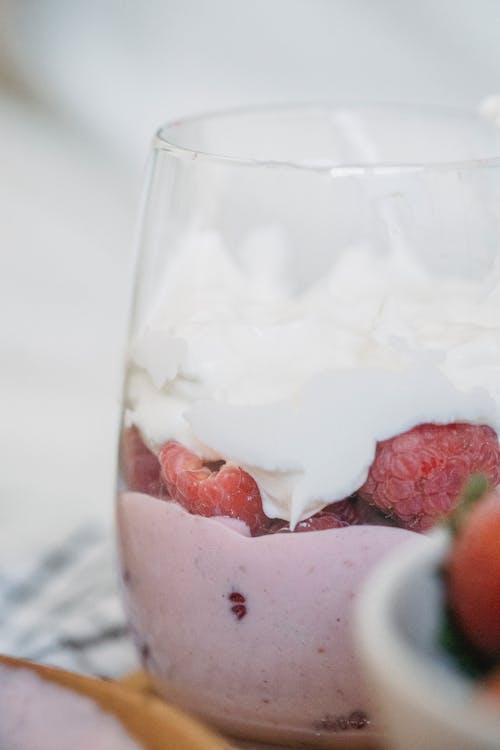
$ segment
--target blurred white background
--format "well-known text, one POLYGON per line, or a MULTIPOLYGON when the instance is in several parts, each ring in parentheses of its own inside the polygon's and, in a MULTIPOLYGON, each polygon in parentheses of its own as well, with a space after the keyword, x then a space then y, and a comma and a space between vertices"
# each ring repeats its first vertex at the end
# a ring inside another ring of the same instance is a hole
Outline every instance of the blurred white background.
POLYGON ((444 103, 473 109, 484 96, 500 89, 499 0, 261 0, 148 0, 0 0, 0 297, 2 304, 0 330, 2 414, 0 496, 0 545, 3 551, 28 551, 57 538, 85 518, 111 523, 122 352, 130 291, 135 213, 141 186, 141 173, 152 133, 162 121, 206 110, 259 102, 326 99, 444 103))

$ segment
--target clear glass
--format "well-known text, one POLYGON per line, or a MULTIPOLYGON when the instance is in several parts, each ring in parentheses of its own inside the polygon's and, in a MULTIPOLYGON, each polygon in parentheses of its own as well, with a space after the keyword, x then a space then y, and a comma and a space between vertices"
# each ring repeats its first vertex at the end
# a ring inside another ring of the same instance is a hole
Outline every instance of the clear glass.
POLYGON ((363 579, 381 557, 414 537, 415 530, 362 503, 361 492, 377 442, 422 422, 481 421, 494 426, 486 401, 469 389, 498 382, 498 344, 493 337, 499 308, 500 133, 474 115, 397 106, 320 106, 267 108, 217 114, 167 125, 156 136, 146 187, 124 403, 117 513, 125 606, 143 663, 161 694, 233 736, 260 742, 328 748, 369 746, 383 730, 373 719, 351 632, 352 611, 363 579), (435 378, 451 369, 456 374, 453 398, 462 389, 467 405, 455 407, 435 378), (413 366, 412 384, 395 403, 399 385, 388 387, 385 372, 397 378, 413 366), (468 358, 479 367, 461 366, 468 358))

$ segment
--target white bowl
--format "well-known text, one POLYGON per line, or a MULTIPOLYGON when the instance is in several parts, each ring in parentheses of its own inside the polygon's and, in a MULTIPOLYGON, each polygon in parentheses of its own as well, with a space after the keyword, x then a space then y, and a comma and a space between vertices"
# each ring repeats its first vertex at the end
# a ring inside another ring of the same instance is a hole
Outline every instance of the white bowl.
POLYGON ((500 750, 500 714, 488 709, 478 697, 475 684, 460 673, 451 659, 438 645, 438 634, 442 616, 444 592, 438 571, 450 538, 440 530, 426 537, 422 536, 383 562, 369 579, 360 596, 357 609, 356 634, 373 702, 372 712, 377 724, 385 729, 390 748, 405 750, 500 750))

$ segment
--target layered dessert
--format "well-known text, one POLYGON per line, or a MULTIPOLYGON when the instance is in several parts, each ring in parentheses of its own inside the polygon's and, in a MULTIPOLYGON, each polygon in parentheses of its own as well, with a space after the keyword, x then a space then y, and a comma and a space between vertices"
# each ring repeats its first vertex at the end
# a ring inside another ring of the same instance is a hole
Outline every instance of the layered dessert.
POLYGON ((444 274, 416 259, 398 242, 382 253, 361 244, 339 253, 321 279, 302 287, 294 282, 284 241, 277 227, 263 227, 239 247, 228 248, 217 233, 194 232, 172 252, 156 291, 142 312, 132 343, 126 387, 118 516, 125 604, 143 663, 163 695, 231 733, 256 739, 331 747, 364 741, 379 729, 372 726, 351 633, 352 603, 371 568, 395 547, 440 522, 453 510, 469 477, 480 472, 492 488, 500 483, 500 348, 498 330, 500 303, 500 267, 493 266, 486 280, 473 273, 444 274))

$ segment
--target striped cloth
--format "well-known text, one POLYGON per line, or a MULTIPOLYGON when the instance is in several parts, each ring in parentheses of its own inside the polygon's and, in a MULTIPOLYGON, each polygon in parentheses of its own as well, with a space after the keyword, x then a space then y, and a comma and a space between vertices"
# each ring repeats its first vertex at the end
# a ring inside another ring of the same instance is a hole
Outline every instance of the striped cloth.
POLYGON ((117 568, 111 536, 97 525, 86 525, 75 530, 62 542, 42 553, 34 559, 10 560, 0 568, 0 652, 18 657, 30 659, 86 674, 112 678, 118 677, 138 667, 138 662, 130 639, 118 592, 117 568))

